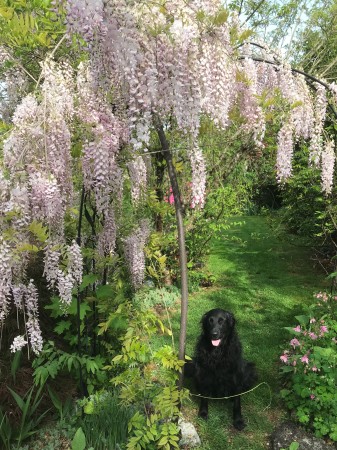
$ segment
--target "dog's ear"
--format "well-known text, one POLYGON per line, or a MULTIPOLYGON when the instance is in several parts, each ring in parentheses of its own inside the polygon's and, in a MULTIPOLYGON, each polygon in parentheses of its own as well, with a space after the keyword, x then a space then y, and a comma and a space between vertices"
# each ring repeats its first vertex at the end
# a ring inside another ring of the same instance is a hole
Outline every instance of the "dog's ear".
POLYGON ((229 312, 227 312, 227 319, 231 329, 233 330, 235 326, 236 322, 236 320, 233 314, 229 312))
POLYGON ((200 321, 200 325, 201 324, 204 331, 206 332, 207 330, 207 326, 209 314, 209 312, 206 312, 202 317, 200 321))

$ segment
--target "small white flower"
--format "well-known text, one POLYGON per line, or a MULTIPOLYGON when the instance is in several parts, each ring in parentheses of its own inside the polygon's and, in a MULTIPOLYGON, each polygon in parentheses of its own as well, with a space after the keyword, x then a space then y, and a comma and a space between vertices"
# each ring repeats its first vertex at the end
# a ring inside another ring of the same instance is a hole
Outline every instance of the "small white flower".
POLYGON ((10 347, 11 352, 14 353, 17 351, 21 350, 26 344, 27 346, 27 342, 24 337, 19 335, 20 336, 15 337, 11 346, 10 347))

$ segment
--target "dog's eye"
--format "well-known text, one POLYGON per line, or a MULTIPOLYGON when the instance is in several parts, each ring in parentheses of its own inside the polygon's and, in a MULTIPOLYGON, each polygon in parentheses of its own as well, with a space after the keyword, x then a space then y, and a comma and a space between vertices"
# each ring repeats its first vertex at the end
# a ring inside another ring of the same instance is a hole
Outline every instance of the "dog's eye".
POLYGON ((214 320, 213 317, 210 317, 209 320, 210 324, 213 324, 214 320))
POLYGON ((221 324, 225 321, 224 320, 223 318, 219 318, 218 321, 219 324, 221 324))

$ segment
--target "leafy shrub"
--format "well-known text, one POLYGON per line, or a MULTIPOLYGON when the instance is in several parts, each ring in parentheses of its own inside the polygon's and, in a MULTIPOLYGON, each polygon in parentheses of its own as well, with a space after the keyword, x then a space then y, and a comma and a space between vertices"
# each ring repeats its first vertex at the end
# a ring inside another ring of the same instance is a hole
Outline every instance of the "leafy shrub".
POLYGON ((290 232, 313 239, 316 234, 320 232, 323 222, 322 218, 319 218, 320 214, 326 209, 326 200, 322 192, 320 182, 320 173, 318 169, 308 166, 307 160, 308 156, 308 149, 304 146, 294 155, 293 173, 282 191, 282 204, 281 217, 282 221, 290 232))
POLYGON ((144 447, 148 450, 178 448, 179 430, 175 420, 179 417, 179 406, 187 394, 186 390, 179 391, 177 385, 178 374, 185 362, 179 360, 177 354, 171 346, 166 345, 154 350, 151 337, 159 332, 171 335, 171 330, 165 327, 162 321, 150 310, 146 311, 128 302, 119 306, 118 310, 109 316, 108 322, 101 324, 101 332, 105 330, 120 317, 127 319, 127 328, 122 340, 122 351, 112 359, 112 365, 106 369, 118 370, 119 374, 111 380, 120 390, 119 397, 122 405, 126 407, 132 406, 136 411, 129 422, 127 450, 139 450, 144 447))
POLYGON ((300 324, 293 328, 287 328, 293 336, 287 348, 280 358, 284 365, 280 368, 285 380, 285 388, 280 392, 288 408, 294 412, 299 422, 312 429, 317 437, 329 436, 332 440, 337 441, 337 398, 336 394, 337 374, 337 322, 335 313, 337 306, 337 297, 328 295, 324 293, 317 294, 318 302, 309 309, 307 314, 295 317, 300 324))
POLYGON ((167 308, 173 307, 177 302, 180 298, 180 292, 178 288, 172 285, 173 286, 169 286, 161 288, 145 287, 137 292, 134 297, 133 301, 135 305, 140 308, 147 310, 154 307, 158 305, 167 308))
POLYGON ((208 287, 213 285, 216 280, 215 276, 203 270, 189 270, 188 275, 188 279, 189 291, 192 292, 198 291, 201 287, 208 287))
POLYGON ((103 369, 106 360, 100 355, 92 356, 85 354, 79 355, 74 352, 70 353, 56 348, 54 341, 49 341, 43 345, 43 349, 39 356, 35 358, 32 364, 34 371, 34 379, 35 385, 40 385, 45 383, 49 377, 54 378, 61 373, 69 373, 75 380, 79 379, 80 368, 85 379, 87 387, 89 393, 92 393, 97 386, 102 386, 107 380, 106 372, 103 369))

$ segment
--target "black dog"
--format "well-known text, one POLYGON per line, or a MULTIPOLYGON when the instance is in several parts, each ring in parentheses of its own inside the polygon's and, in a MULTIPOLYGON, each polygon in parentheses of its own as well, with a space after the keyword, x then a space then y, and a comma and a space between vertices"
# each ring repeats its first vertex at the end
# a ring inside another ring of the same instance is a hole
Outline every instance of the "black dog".
MULTIPOLYGON (((257 379, 254 363, 244 360, 242 356, 242 347, 235 329, 235 320, 233 315, 229 312, 219 309, 213 309, 205 314, 202 318, 202 332, 197 343, 196 348, 195 355, 191 363, 187 363, 187 376, 191 374, 193 365, 194 377, 198 393, 203 396, 208 397, 226 397, 235 395, 247 391, 253 386, 257 379)), ((241 401, 240 396, 233 397, 233 424, 236 429, 241 430, 245 427, 241 412, 241 401)), ((208 418, 208 398, 201 398, 199 412, 199 416, 205 419, 208 418)))

